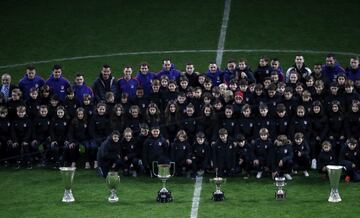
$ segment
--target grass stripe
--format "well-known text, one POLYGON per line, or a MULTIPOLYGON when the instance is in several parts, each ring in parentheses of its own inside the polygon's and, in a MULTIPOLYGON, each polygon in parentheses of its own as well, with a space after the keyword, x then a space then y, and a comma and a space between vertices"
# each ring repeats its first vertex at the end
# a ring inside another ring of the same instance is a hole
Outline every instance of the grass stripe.
POLYGON ((224 50, 224 48, 227 30, 230 13, 231 7, 231 0, 225 0, 225 4, 223 17, 222 22, 219 39, 218 44, 218 46, 216 58, 216 63, 218 67, 222 67, 221 66, 224 50))

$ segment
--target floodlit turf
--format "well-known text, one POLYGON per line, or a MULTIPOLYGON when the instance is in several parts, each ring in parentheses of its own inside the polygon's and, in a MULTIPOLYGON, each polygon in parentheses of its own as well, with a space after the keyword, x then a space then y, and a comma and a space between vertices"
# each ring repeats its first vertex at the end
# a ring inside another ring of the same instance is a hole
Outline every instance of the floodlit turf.
MULTIPOLYGON (((115 204, 108 203, 107 198, 109 194, 104 180, 96 175, 95 171, 78 170, 75 175, 73 192, 76 202, 69 204, 62 203, 63 188, 59 171, 55 170, 48 170, 37 169, 33 170, 22 170, 18 171, 4 170, 0 172, 1 181, 0 186, 0 217, 186 217, 190 216, 194 186, 194 180, 183 178, 171 178, 166 186, 173 192, 174 202, 166 204, 160 204, 155 201, 156 193, 161 187, 161 180, 144 177, 136 178, 121 176, 121 183, 118 193, 120 201, 115 204)), ((318 175, 312 172, 312 177, 306 178, 298 176, 292 181, 288 182, 286 187, 287 197, 286 201, 279 202, 274 200, 275 187, 272 181, 268 178, 257 180, 253 177, 246 181, 239 177, 227 179, 227 183, 222 186, 226 197, 224 202, 215 202, 211 201, 211 195, 215 188, 214 184, 209 182, 209 176, 205 177, 202 188, 199 213, 199 217, 358 217, 360 205, 359 198, 360 188, 359 184, 353 183, 346 184, 341 181, 340 188, 340 194, 343 199, 342 203, 328 203, 327 199, 330 190, 328 181, 323 179, 318 175)))
MULTIPOLYGON (((60 0, 56 1, 38 0, 1 0, 0 5, 0 74, 7 72, 11 74, 15 82, 23 76, 25 67, 1 67, 1 66, 54 59, 126 52, 205 49, 216 50, 224 6, 223 0, 200 1, 184 0, 114 0, 104 1, 84 0, 74 1, 60 0)), ((122 180, 119 192, 120 202, 116 205, 110 205, 106 202, 107 190, 103 180, 98 177, 91 171, 78 171, 75 178, 74 192, 77 203, 66 206, 60 202, 63 193, 59 172, 44 170, 20 171, 0 170, 0 217, 186 217, 190 215, 193 191, 193 182, 184 178, 170 179, 169 186, 174 195, 175 202, 165 205, 155 203, 156 192, 162 186, 159 180, 144 178, 126 178, 122 180)), ((313 0, 292 1, 232 0, 229 24, 224 49, 288 49, 330 51, 360 53, 358 18, 360 1, 354 0, 341 1, 313 0)), ((288 198, 285 202, 273 201, 274 185, 269 179, 244 181, 238 178, 229 180, 224 189, 227 199, 223 202, 215 203, 210 200, 214 185, 208 183, 208 178, 204 179, 198 217, 359 217, 360 184, 341 184, 340 193, 344 201, 338 204, 328 204, 329 183, 316 176, 308 179, 300 178, 287 184, 288 198)), ((105 62, 112 66, 114 76, 119 77, 124 66, 131 65, 135 68, 143 61, 149 62, 151 71, 159 71, 163 57, 171 57, 177 68, 184 70, 185 63, 192 61, 199 72, 204 72, 209 62, 215 60, 216 52, 199 53, 131 55, 58 61, 36 64, 39 74, 47 78, 54 63, 60 63, 63 67, 64 75, 73 82, 75 72, 85 73, 87 84, 91 84, 105 62)), ((241 57, 247 58, 252 69, 256 68, 259 57, 263 55, 279 58, 284 69, 293 64, 295 53, 257 52, 224 52, 222 67, 229 58, 237 60, 241 57)), ((311 67, 315 63, 319 62, 323 63, 326 53, 318 54, 304 53, 306 63, 311 67)), ((350 55, 338 55, 338 59, 344 67, 348 65, 350 55)))

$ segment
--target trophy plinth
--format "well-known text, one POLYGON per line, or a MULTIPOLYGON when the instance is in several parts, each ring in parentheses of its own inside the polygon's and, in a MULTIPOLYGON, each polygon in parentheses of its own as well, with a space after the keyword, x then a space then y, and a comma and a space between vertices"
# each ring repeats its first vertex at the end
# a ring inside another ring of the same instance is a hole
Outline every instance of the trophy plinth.
POLYGON ((73 196, 71 188, 72 188, 74 176, 76 168, 74 167, 59 167, 62 178, 63 184, 65 189, 63 199, 62 197, 62 202, 67 203, 74 202, 75 200, 73 196))
POLYGON ((226 181, 227 180, 221 177, 216 177, 212 179, 210 179, 210 183, 211 182, 215 183, 216 189, 214 193, 213 191, 212 199, 215 201, 223 201, 225 198, 224 192, 222 191, 221 190, 221 184, 225 183, 226 181))
POLYGON ((163 186, 158 193, 156 200, 161 203, 167 203, 172 201, 173 200, 171 192, 166 188, 166 182, 170 177, 174 176, 175 170, 175 164, 174 162, 170 162, 170 164, 158 164, 158 162, 154 161, 152 165, 153 174, 161 180, 163 184, 163 186), (173 174, 170 174, 170 170, 171 166, 173 169, 173 174), (155 172, 155 166, 157 166, 157 175, 155 172))
POLYGON ((328 176, 329 178, 331 190, 330 195, 328 199, 329 202, 336 203, 342 201, 341 197, 340 197, 338 189, 339 187, 339 183, 343 167, 344 166, 328 165, 327 166, 328 176))
POLYGON ((285 177, 275 177, 275 184, 278 190, 275 193, 275 199, 278 200, 285 200, 286 198, 286 193, 284 189, 285 185, 286 185, 285 181, 285 177))
POLYGON ((110 191, 110 195, 108 198, 108 202, 113 203, 115 203, 119 201, 119 199, 117 195, 117 190, 119 186, 120 182, 120 177, 118 174, 118 172, 109 172, 106 178, 106 182, 108 187, 110 191))

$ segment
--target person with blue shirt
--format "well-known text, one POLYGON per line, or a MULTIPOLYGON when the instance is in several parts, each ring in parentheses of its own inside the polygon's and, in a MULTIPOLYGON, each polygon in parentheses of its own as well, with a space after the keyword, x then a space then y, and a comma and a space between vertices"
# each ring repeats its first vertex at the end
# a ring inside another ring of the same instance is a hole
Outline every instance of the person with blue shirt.
POLYGON ((223 73, 218 67, 216 63, 210 63, 208 69, 208 70, 205 74, 207 77, 211 79, 213 86, 218 86, 222 83, 223 79, 223 73))
POLYGON ((351 57, 350 60, 350 66, 347 67, 345 71, 347 78, 353 81, 360 80, 360 70, 359 61, 359 57, 351 57))
POLYGON ((121 98, 121 96, 123 93, 127 93, 129 98, 134 98, 136 95, 136 90, 139 84, 138 80, 136 78, 132 78, 132 73, 133 71, 131 66, 125 66, 123 72, 124 76, 119 79, 117 83, 117 94, 118 98, 121 98))
POLYGON ((61 66, 56 64, 57 65, 54 65, 52 74, 46 82, 45 84, 49 86, 51 90, 52 94, 56 95, 58 96, 60 101, 63 102, 64 102, 66 95, 66 89, 70 87, 70 83, 69 82, 66 78, 62 76, 62 68, 61 66))
POLYGON ((75 84, 73 85, 73 89, 75 94, 75 98, 78 105, 82 105, 84 97, 84 95, 88 94, 89 95, 93 98, 93 92, 91 88, 86 85, 84 80, 84 75, 79 73, 76 76, 75 80, 75 84))
POLYGON ((139 87, 140 86, 143 88, 145 97, 149 96, 151 93, 152 88, 151 87, 152 80, 154 79, 154 74, 153 72, 149 72, 149 66, 146 62, 142 62, 140 66, 140 69, 135 78, 136 78, 139 83, 139 87))
POLYGON ((43 78, 38 75, 36 75, 36 68, 33 66, 31 65, 26 68, 26 73, 23 78, 19 81, 19 87, 23 94, 23 99, 26 100, 30 98, 30 89, 34 88, 39 89, 45 84, 45 82, 43 78))
POLYGON ((164 75, 166 75, 167 76, 169 80, 176 80, 181 76, 181 72, 176 69, 175 70, 175 65, 172 63, 170 59, 164 59, 163 63, 163 67, 161 71, 157 73, 156 78, 159 79, 164 75))
POLYGON ((326 61, 325 65, 322 66, 322 71, 331 83, 332 82, 336 82, 337 76, 337 75, 341 73, 345 73, 345 70, 341 67, 339 63, 337 63, 336 59, 334 54, 328 54, 326 57, 326 61))

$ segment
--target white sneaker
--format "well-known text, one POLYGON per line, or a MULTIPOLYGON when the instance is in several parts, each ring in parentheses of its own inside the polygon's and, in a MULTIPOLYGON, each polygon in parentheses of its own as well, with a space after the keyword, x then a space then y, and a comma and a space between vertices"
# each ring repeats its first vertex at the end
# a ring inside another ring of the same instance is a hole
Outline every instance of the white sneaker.
POLYGON ((292 173, 296 175, 299 173, 295 170, 294 169, 292 173))
POLYGON ((284 174, 285 178, 288 180, 292 180, 292 178, 290 174, 284 174))
POLYGON ((260 179, 262 177, 262 173, 264 172, 260 171, 259 171, 256 176, 257 179, 260 179))
POLYGON ((76 167, 76 162, 72 162, 71 167, 76 167))
POLYGON ((309 174, 306 170, 303 172, 305 177, 309 177, 309 174))
POLYGON ((317 163, 316 159, 313 159, 311 165, 312 170, 313 169, 317 169, 317 163))
POLYGON ((132 174, 133 177, 137 177, 137 173, 134 169, 131 174, 132 174))
POLYGON ((94 161, 94 169, 97 169, 98 167, 98 161, 94 161))
POLYGON ((91 167, 89 162, 86 162, 85 165, 85 169, 90 169, 91 167))

